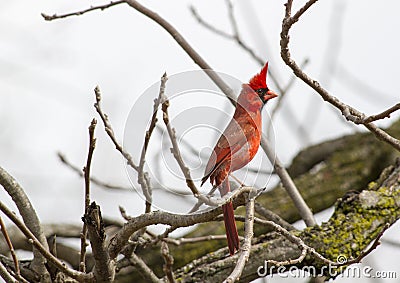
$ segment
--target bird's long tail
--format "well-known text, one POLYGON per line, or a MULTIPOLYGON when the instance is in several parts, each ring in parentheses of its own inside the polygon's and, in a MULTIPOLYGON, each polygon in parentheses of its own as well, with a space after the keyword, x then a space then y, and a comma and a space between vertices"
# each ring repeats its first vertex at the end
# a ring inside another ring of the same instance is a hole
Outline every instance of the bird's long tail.
MULTIPOLYGON (((239 240, 238 233, 234 216, 234 211, 232 202, 229 202, 222 206, 225 227, 227 240, 230 253, 232 256, 238 249, 239 251, 239 240)), ((230 191, 228 178, 226 178, 222 184, 221 193, 221 195, 223 195, 230 191)))
POLYGON ((231 255, 233 255, 238 249, 239 251, 239 241, 238 234, 234 217, 234 213, 232 201, 222 206, 223 211, 224 221, 227 239, 229 250, 231 255))

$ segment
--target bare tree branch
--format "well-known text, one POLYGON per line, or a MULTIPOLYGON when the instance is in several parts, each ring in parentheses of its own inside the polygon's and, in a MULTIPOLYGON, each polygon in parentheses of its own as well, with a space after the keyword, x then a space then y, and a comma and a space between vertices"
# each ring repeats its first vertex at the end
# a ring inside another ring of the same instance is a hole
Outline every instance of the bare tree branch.
POLYGON ((362 123, 369 123, 378 120, 386 118, 390 118, 390 115, 394 112, 400 109, 400 103, 397 103, 397 104, 378 114, 372 115, 364 118, 361 122, 362 123))
POLYGON ((293 0, 287 0, 286 7, 285 16, 282 23, 281 40, 280 42, 281 46, 281 56, 284 62, 293 70, 294 74, 302 80, 319 94, 321 98, 340 110, 346 119, 353 122, 362 124, 374 134, 378 138, 386 142, 391 145, 400 152, 400 141, 379 128, 373 124, 364 121, 365 114, 350 106, 342 102, 336 97, 333 96, 320 85, 318 81, 314 80, 305 73, 302 70, 292 58, 289 49, 289 36, 288 34, 290 29, 299 19, 317 0, 310 0, 296 12, 294 16, 291 16, 292 11, 291 10, 293 0))
POLYGON ((146 280, 148 282, 156 283, 160 283, 160 280, 154 273, 146 264, 141 258, 134 253, 131 256, 130 260, 132 264, 133 265, 137 268, 138 268, 141 274, 146 280))
MULTIPOLYGON (((127 190, 132 191, 132 188, 128 187, 125 187, 117 185, 110 184, 100 180, 98 178, 91 176, 90 181, 94 184, 107 189, 120 190, 127 190)), ((57 155, 60 161, 69 168, 83 178, 84 174, 81 169, 77 166, 71 163, 63 153, 59 152, 58 151, 57 155)))
POLYGON ((283 227, 287 230, 289 231, 294 230, 296 230, 294 226, 293 226, 283 219, 278 215, 267 209, 263 207, 260 203, 256 202, 255 205, 255 211, 267 220, 272 221, 283 227))
MULTIPOLYGON (((230 34, 222 30, 217 28, 213 25, 204 20, 193 6, 190 7, 191 12, 200 25, 213 32, 218 35, 233 41, 236 43, 255 60, 258 64, 263 65, 265 64, 265 60, 258 56, 254 50, 243 40, 239 32, 237 25, 236 17, 234 15, 233 5, 230 0, 226 0, 226 5, 228 10, 229 18, 233 32, 233 34, 230 34)), ((275 114, 278 109, 281 102, 288 92, 295 81, 297 77, 293 76, 289 81, 285 87, 282 87, 280 82, 274 74, 273 70, 270 68, 268 72, 279 93, 279 96, 276 102, 276 106, 273 110, 271 116, 271 121, 275 114)), ((298 121, 293 114, 293 110, 292 112, 291 109, 286 109, 288 106, 285 109, 285 115, 288 121, 289 121, 288 125, 294 128, 298 134, 301 139, 306 141, 310 139, 305 129, 298 121)), ((269 133, 271 128, 271 124, 270 123, 267 129, 267 133, 269 133)), ((306 63, 309 60, 305 60, 306 63)))
POLYGON ((165 72, 163 76, 162 75, 158 98, 154 100, 153 112, 150 124, 148 129, 145 134, 145 137, 139 162, 138 171, 138 183, 141 185, 142 191, 146 199, 145 210, 146 213, 151 211, 152 197, 152 189, 150 183, 149 176, 144 171, 145 159, 150 139, 157 122, 157 115, 158 109, 165 91, 165 85, 168 78, 165 72))
POLYGON ((1 216, 0 218, 0 225, 2 233, 9 248, 13 261, 14 261, 16 278, 17 280, 21 280, 20 270, 17 256, 16 256, 14 248, 12 243, 7 232, 7 230, 2 218, 1 216))
POLYGON ((115 147, 122 155, 126 160, 128 165, 131 166, 136 172, 138 169, 138 167, 134 162, 131 155, 123 149, 124 148, 120 145, 115 136, 114 131, 110 122, 109 121, 108 116, 104 113, 103 112, 101 108, 101 94, 100 89, 97 85, 94 90, 96 99, 96 103, 93 105, 100 116, 105 128, 105 130, 108 135, 112 141, 115 147))
MULTIPOLYGON (((232 3, 230 0, 226 0, 225 2, 228 10, 228 14, 233 34, 230 34, 222 30, 217 28, 203 19, 196 10, 194 6, 190 6, 190 11, 199 24, 218 35, 233 41, 237 44, 259 64, 264 65, 266 61, 256 54, 255 50, 253 49, 243 40, 238 28, 236 18, 234 14, 234 8, 232 3)), ((280 84, 273 72, 269 68, 268 73, 276 86, 279 92, 282 93, 283 89, 280 84)))
POLYGON ((234 269, 224 282, 229 283, 234 282, 239 279, 244 269, 245 265, 249 258, 251 247, 251 243, 253 236, 254 214, 254 206, 256 194, 256 191, 254 191, 249 193, 246 206, 245 226, 245 230, 244 241, 240 250, 240 254, 234 269))
MULTIPOLYGON (((94 138, 94 133, 97 122, 94 118, 89 127, 89 147, 86 165, 83 169, 85 183, 84 206, 84 215, 88 213, 88 211, 90 204, 90 171, 93 154, 95 148, 96 142, 96 138, 94 138)), ((85 260, 87 243, 86 244, 87 230, 87 226, 84 220, 81 236, 80 264, 79 271, 86 272, 85 260)))
MULTIPOLYGON (((170 123, 168 111, 169 103, 168 99, 163 92, 162 97, 162 101, 163 99, 162 106, 164 124, 166 125, 167 131, 169 135, 172 146, 171 151, 179 166, 186 180, 186 184, 196 198, 200 196, 200 193, 193 181, 189 168, 185 164, 180 151, 176 138, 175 129, 173 129, 170 123)), ((165 76, 166 79, 166 73, 165 76)))
MULTIPOLYGON (((4 169, 0 166, 0 183, 11 197, 16 205, 23 220, 26 225, 33 234, 39 241, 41 245, 44 249, 48 251, 48 246, 47 241, 43 233, 37 214, 30 201, 23 189, 13 177, 4 169)), ((34 256, 32 263, 32 269, 39 274, 43 274, 44 278, 51 278, 45 266, 45 259, 41 253, 35 249, 33 250, 34 256)))
POLYGON ((234 36, 230 34, 229 33, 217 28, 213 25, 209 23, 200 16, 200 15, 194 6, 190 6, 189 8, 193 16, 198 22, 201 25, 205 28, 218 35, 224 38, 232 40, 234 39, 234 36))
MULTIPOLYGON (((32 270, 30 265, 31 261, 19 261, 19 265, 21 274, 20 280, 15 282, 23 283, 36 282, 40 280, 40 279, 39 275, 32 270)), ((14 261, 5 256, 1 254, 0 255, 0 262, 6 269, 9 274, 15 278, 15 270, 12 269, 16 267, 15 266, 14 261)))
POLYGON ((42 13, 41 14, 43 18, 47 21, 51 21, 57 19, 66 18, 72 16, 79 16, 92 11, 99 10, 104 10, 113 6, 125 3, 125 1, 111 1, 110 3, 97 6, 93 6, 87 9, 69 13, 58 15, 57 14, 49 15, 42 13))
POLYGON ((18 283, 19 281, 13 278, 12 275, 11 275, 3 264, 4 263, 0 262, 0 277, 4 279, 6 283, 18 283))
POLYGON ((172 25, 159 15, 151 10, 145 7, 138 2, 134 0, 126 0, 125 2, 133 8, 144 15, 148 17, 157 23, 167 31, 181 47, 194 61, 210 78, 221 90, 233 104, 236 104, 235 100, 235 96, 232 90, 219 76, 203 58, 191 46, 186 40, 172 25))
MULTIPOLYGON (((130 6, 151 19, 157 23, 167 31, 182 48, 194 61, 214 82, 229 99, 234 104, 235 104, 233 91, 218 75, 211 67, 193 48, 173 26, 158 14, 143 6, 135 0, 125 0, 130 6)), ((273 151, 268 145, 268 139, 262 134, 261 145, 270 161, 274 166, 276 172, 280 178, 284 187, 288 192, 294 202, 295 206, 299 209, 299 213, 308 226, 314 225, 315 221, 312 213, 310 209, 304 201, 301 196, 293 181, 290 177, 286 170, 273 151)))
POLYGON ((311 210, 305 202, 289 174, 286 169, 270 147, 268 145, 268 141, 264 134, 263 134, 261 138, 261 145, 268 158, 273 161, 275 172, 279 176, 283 186, 292 200, 297 209, 298 209, 299 213, 307 226, 314 226, 316 223, 314 216, 311 210))
POLYGON ((174 260, 172 256, 170 255, 168 245, 164 240, 161 244, 161 253, 164 259, 165 264, 164 264, 163 268, 164 272, 165 273, 169 283, 174 283, 176 282, 174 277, 173 270, 173 266, 174 260))

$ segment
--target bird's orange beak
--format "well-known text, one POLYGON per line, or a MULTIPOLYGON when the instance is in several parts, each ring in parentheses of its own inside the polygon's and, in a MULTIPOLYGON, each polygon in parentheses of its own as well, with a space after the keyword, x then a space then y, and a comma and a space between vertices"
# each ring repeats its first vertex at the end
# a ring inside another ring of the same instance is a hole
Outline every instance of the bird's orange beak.
POLYGON ((270 99, 274 98, 278 96, 278 94, 277 94, 271 90, 268 90, 267 94, 264 96, 264 100, 267 101, 270 99))

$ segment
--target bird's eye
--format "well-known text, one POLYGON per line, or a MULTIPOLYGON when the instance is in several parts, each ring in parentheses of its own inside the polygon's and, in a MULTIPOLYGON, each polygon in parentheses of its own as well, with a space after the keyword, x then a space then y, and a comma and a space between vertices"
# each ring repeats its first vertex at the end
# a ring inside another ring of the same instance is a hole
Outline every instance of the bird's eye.
POLYGON ((259 95, 264 95, 270 90, 267 88, 260 88, 256 90, 256 93, 259 95))

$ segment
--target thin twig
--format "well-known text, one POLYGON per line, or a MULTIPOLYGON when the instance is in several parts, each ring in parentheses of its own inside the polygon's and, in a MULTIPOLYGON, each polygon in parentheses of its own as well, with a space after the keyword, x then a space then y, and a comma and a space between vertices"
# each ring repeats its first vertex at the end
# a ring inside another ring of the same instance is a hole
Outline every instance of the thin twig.
POLYGON ((204 20, 199 14, 194 6, 191 5, 189 8, 193 16, 198 22, 201 25, 205 28, 218 35, 224 38, 232 40, 234 36, 222 30, 217 28, 213 25, 204 20))
POLYGON ((273 221, 283 227, 289 231, 294 230, 296 230, 296 228, 289 223, 283 219, 278 215, 262 206, 259 202, 256 202, 255 205, 255 211, 267 220, 273 221))
POLYGON ((316 81, 303 72, 302 70, 292 58, 289 49, 289 30, 299 19, 317 0, 310 0, 296 12, 294 16, 291 16, 292 11, 291 10, 293 0, 287 0, 286 7, 285 16, 282 23, 281 40, 280 42, 281 46, 281 56, 284 62, 291 68, 295 75, 316 91, 320 95, 322 99, 326 101, 341 111, 342 115, 349 121, 351 121, 356 124, 362 124, 368 129, 379 139, 384 141, 389 144, 397 150, 400 151, 400 141, 387 133, 372 123, 364 121, 366 115, 354 108, 340 101, 337 97, 333 96, 316 81))
POLYGON ((251 241, 253 237, 254 215, 254 207, 256 192, 255 190, 249 193, 246 206, 245 226, 244 239, 243 243, 240 249, 240 254, 234 269, 229 276, 225 279, 224 283, 230 283, 234 282, 239 279, 247 262, 249 258, 251 247, 251 241))
MULTIPOLYGON (((230 22, 233 32, 233 34, 230 34, 222 30, 217 28, 213 25, 204 20, 193 6, 189 7, 192 14, 199 24, 214 33, 225 38, 233 41, 237 44, 255 60, 258 64, 263 65, 265 64, 265 60, 258 56, 254 49, 251 48, 242 38, 239 32, 236 19, 234 13, 233 5, 230 0, 226 0, 226 5, 228 10, 228 14, 230 22)), ((279 82, 273 72, 269 68, 268 73, 276 86, 279 92, 282 93, 282 88, 279 82)))
MULTIPOLYGON (((292 76, 289 81, 279 94, 279 95, 275 101, 275 105, 271 112, 270 116, 271 122, 268 124, 266 133, 270 133, 272 126, 272 122, 278 112, 278 111, 282 105, 283 100, 286 96, 290 89, 291 89, 295 82, 297 77, 296 76, 292 76)), ((306 67, 309 62, 309 58, 305 58, 301 65, 302 69, 306 67)), ((299 123, 299 127, 301 126, 299 123)))
POLYGON ((163 266, 163 270, 166 275, 167 278, 169 283, 174 283, 176 282, 174 277, 173 270, 173 266, 174 260, 172 256, 170 255, 168 245, 166 242, 162 242, 161 245, 161 253, 164 259, 165 264, 163 266))
POLYGON ((235 96, 232 89, 224 82, 221 78, 201 56, 192 47, 180 33, 168 22, 158 14, 142 5, 136 0, 126 0, 125 2, 133 8, 144 15, 148 17, 157 23, 167 31, 181 47, 191 58, 210 78, 221 90, 233 104, 236 104, 235 100, 235 96))
POLYGON ((372 115, 369 116, 363 119, 362 123, 369 123, 378 120, 386 118, 390 118, 390 115, 394 112, 400 109, 400 103, 397 103, 397 104, 378 114, 372 115))
POLYGON ((145 135, 144 142, 139 162, 138 171, 138 183, 141 185, 142 191, 146 199, 145 212, 151 212, 152 196, 152 189, 150 183, 149 176, 144 171, 145 159, 150 139, 157 122, 157 114, 158 110, 161 100, 164 95, 166 82, 168 78, 165 72, 161 79, 160 89, 158 97, 154 101, 153 112, 149 127, 145 135))
POLYGON ((162 234, 158 235, 156 239, 153 242, 152 240, 152 244, 155 244, 162 240, 163 240, 168 237, 170 233, 171 233, 177 229, 179 228, 179 226, 173 225, 169 226, 171 227, 166 228, 164 232, 162 234))
POLYGON ((276 232, 282 235, 288 239, 288 240, 297 245, 301 248, 301 252, 298 258, 294 259, 291 259, 283 261, 268 260, 268 262, 278 266, 285 265, 290 265, 295 264, 300 262, 304 259, 307 254, 308 251, 312 252, 316 254, 317 254, 323 258, 323 256, 319 254, 312 248, 306 245, 303 241, 303 240, 295 236, 289 232, 289 231, 272 221, 265 220, 257 218, 254 219, 255 223, 271 226, 276 232))
MULTIPOLYGON (((188 213, 191 214, 189 213, 193 213, 195 212, 205 203, 204 200, 199 198, 197 202, 188 213)), ((217 187, 218 186, 213 186, 207 194, 206 197, 210 197, 213 196, 215 191, 216 191, 217 187)))
POLYGON ((119 206, 119 210, 121 215, 124 219, 128 221, 132 219, 133 218, 129 215, 127 213, 125 208, 121 206, 119 206))
MULTIPOLYGON (((93 184, 94 184, 107 189, 120 190, 127 190, 131 191, 133 190, 129 187, 125 187, 117 185, 110 184, 100 180, 99 179, 92 176, 91 175, 90 180, 93 184)), ((84 174, 81 169, 77 166, 71 163, 63 153, 59 152, 58 151, 57 155, 60 161, 69 168, 83 178, 84 174)))
POLYGON ((109 121, 108 116, 104 113, 103 112, 101 106, 101 94, 100 89, 97 85, 94 90, 95 94, 96 102, 94 106, 100 117, 103 122, 105 129, 106 132, 112 141, 117 150, 119 151, 126 160, 128 165, 132 167, 135 171, 138 171, 138 167, 134 162, 131 155, 127 152, 124 149, 119 143, 116 138, 111 124, 109 121))
MULTIPOLYGON (((25 262, 20 261, 19 263, 21 275, 19 280, 13 281, 9 281, 12 282, 27 283, 40 281, 39 280, 39 276, 32 270, 31 265, 31 261, 25 262)), ((2 254, 0 254, 0 264, 4 266, 5 267, 8 274, 15 278, 16 278, 16 275, 14 271, 14 264, 13 260, 7 257, 2 254)), ((0 277, 2 277, 1 274, 0 277)))
POLYGON ((160 283, 160 280, 159 279, 154 273, 146 264, 141 258, 134 253, 133 252, 129 260, 134 267, 138 268, 138 269, 141 274, 146 280, 146 282, 159 283, 160 283))
POLYGON ((283 186, 290 197, 291 198, 301 217, 304 221, 307 226, 312 226, 317 225, 313 214, 311 210, 306 203, 300 193, 286 169, 275 153, 268 145, 268 141, 265 135, 262 133, 261 142, 261 146, 269 159, 273 162, 275 172, 279 176, 283 186))
POLYGON ((6 283, 17 283, 20 282, 12 277, 12 276, 7 269, 3 264, 4 263, 0 262, 0 277, 4 279, 6 283))
POLYGON ((3 221, 2 217, 0 217, 0 225, 2 233, 8 246, 14 263, 15 269, 16 278, 19 280, 21 280, 21 276, 20 271, 18 259, 14 250, 13 245, 10 239, 5 225, 3 221))
POLYGON ((163 102, 162 101, 163 120, 168 132, 170 139, 172 145, 171 152, 176 160, 186 180, 186 184, 196 198, 200 195, 200 193, 193 181, 189 169, 184 162, 176 139, 175 129, 173 129, 170 123, 169 116, 168 112, 169 102, 168 98, 163 94, 162 98, 163 102))
POLYGON ((93 280, 93 273, 86 274, 82 272, 77 271, 67 267, 67 266, 49 252, 47 248, 44 247, 33 233, 27 227, 12 211, 7 208, 7 206, 0 201, 0 210, 18 227, 28 240, 43 256, 45 258, 51 263, 55 265, 61 271, 67 275, 78 281, 82 282, 91 281, 93 280))
POLYGON ((104 10, 110 7, 124 3, 126 2, 124 1, 111 1, 110 3, 97 6, 93 6, 84 10, 79 10, 81 11, 74 12, 58 15, 57 14, 49 15, 42 13, 41 14, 43 18, 47 21, 53 21, 51 20, 66 18, 72 16, 79 16, 92 11, 99 10, 104 10))
MULTIPOLYGON (((93 119, 89 127, 89 146, 87 160, 86 165, 83 169, 85 184, 85 192, 84 211, 84 215, 86 215, 88 211, 90 204, 90 173, 91 165, 93 154, 96 144, 96 138, 94 137, 94 133, 97 122, 96 119, 93 119)), ((87 230, 87 226, 84 220, 81 236, 80 259, 80 265, 79 270, 86 273, 86 266, 85 262, 86 252, 87 242, 86 244, 87 230)))

